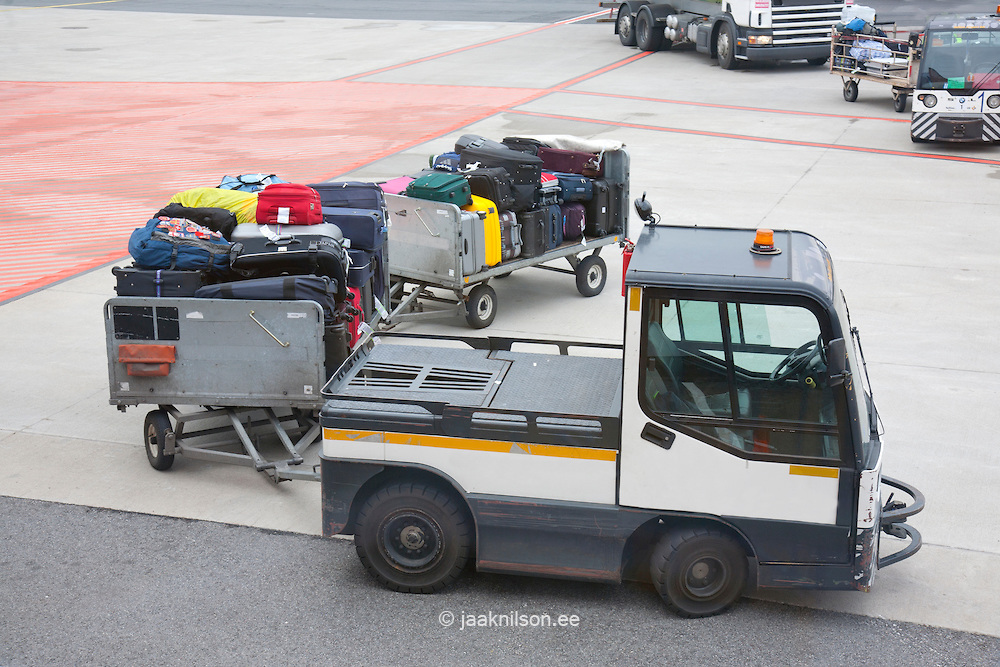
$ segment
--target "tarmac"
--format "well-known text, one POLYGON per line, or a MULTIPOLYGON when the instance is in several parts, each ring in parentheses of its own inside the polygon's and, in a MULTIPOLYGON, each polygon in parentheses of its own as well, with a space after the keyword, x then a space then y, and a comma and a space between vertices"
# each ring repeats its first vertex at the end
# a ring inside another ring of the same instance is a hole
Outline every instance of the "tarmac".
MULTIPOLYGON (((214 184, 223 174, 269 171, 302 183, 326 179, 381 180, 417 170, 464 132, 492 137, 564 134, 624 141, 630 153, 632 196, 646 192, 665 223, 802 229, 827 243, 864 345, 867 367, 885 430, 884 473, 912 484, 927 496, 927 509, 912 520, 925 543, 919 554, 878 573, 871 593, 775 593, 765 599, 1000 637, 1000 536, 996 527, 1000 466, 997 437, 1000 366, 996 213, 1000 204, 1000 149, 911 144, 907 115, 894 113, 888 87, 863 82, 857 103, 844 102, 839 78, 800 63, 725 71, 701 54, 680 51, 646 54, 620 46, 609 25, 567 22, 559 25, 135 13, 0 7, 0 137, 5 168, 0 176, 0 304, 0 495, 319 535, 319 484, 308 482, 272 483, 251 469, 179 459, 168 473, 153 470, 145 460, 141 437, 145 406, 119 413, 108 402, 108 366, 102 313, 115 288, 110 266, 127 263, 127 234, 183 187, 214 184), (24 265, 45 269, 28 280, 16 278, 24 265), (67 245, 59 234, 66 226, 81 234, 67 245), (553 45, 573 56, 553 59, 553 45)), ((584 300, 570 277, 529 268, 496 283, 500 312, 487 334, 621 341, 620 254, 606 248, 609 278, 605 292, 584 300)), ((462 318, 400 327, 424 333, 470 334, 462 318)))

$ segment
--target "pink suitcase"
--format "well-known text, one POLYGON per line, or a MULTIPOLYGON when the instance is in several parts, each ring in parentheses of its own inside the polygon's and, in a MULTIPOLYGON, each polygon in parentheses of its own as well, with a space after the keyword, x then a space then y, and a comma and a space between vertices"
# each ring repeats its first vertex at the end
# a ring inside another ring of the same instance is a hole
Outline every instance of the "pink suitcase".
POLYGON ((383 192, 383 193, 401 195, 409 184, 416 179, 406 176, 402 176, 379 184, 383 192))
POLYGON ((256 213, 257 224, 306 225, 323 223, 322 206, 320 196, 316 190, 306 185, 290 183, 272 183, 259 192, 256 213))

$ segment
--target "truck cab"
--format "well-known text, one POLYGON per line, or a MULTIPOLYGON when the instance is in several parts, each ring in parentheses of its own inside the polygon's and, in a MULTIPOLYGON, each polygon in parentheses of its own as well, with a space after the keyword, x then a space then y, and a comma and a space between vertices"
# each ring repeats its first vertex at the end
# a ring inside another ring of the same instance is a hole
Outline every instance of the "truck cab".
POLYGON ((467 339, 460 350, 422 341, 388 341, 348 361, 324 391, 322 477, 324 534, 354 534, 359 556, 373 577, 397 591, 430 592, 449 584, 470 561, 478 570, 614 582, 625 578, 651 581, 669 608, 685 617, 706 616, 724 611, 744 593, 760 588, 869 589, 876 570, 916 553, 921 537, 905 520, 924 506, 919 491, 881 475, 883 445, 875 406, 865 388, 863 365, 827 248, 815 238, 802 232, 668 226, 649 224, 634 244, 624 277, 624 345, 591 347, 574 342, 551 342, 552 352, 536 351, 541 342, 509 339, 467 339), (883 531, 907 541, 899 551, 879 558, 879 534, 883 531), (913 498, 909 505, 882 499, 883 484, 913 498), (517 344, 530 342, 534 351, 517 351, 517 344))

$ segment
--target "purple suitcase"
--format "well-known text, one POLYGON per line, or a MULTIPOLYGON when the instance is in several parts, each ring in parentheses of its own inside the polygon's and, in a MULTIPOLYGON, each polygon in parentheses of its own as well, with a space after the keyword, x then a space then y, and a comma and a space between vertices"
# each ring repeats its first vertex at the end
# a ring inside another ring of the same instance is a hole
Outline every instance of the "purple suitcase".
POLYGON ((586 207, 581 203, 574 202, 564 204, 560 207, 562 214, 563 238, 567 241, 574 241, 582 237, 586 222, 586 207))
POLYGON ((542 147, 538 151, 538 156, 542 161, 543 170, 551 172, 560 172, 576 174, 586 174, 590 176, 598 176, 603 174, 603 162, 598 154, 542 147))

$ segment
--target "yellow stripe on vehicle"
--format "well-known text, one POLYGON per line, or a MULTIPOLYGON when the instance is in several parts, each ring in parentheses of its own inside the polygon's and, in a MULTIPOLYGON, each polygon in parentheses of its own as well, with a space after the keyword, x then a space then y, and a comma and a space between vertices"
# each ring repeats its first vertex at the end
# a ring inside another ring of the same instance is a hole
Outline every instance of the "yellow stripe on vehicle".
POLYGON ((616 450, 596 448, 489 440, 425 434, 415 434, 373 431, 348 430, 324 428, 323 435, 325 440, 348 440, 355 441, 368 439, 377 443, 433 447, 502 453, 525 454, 566 458, 608 461, 615 461, 617 454, 616 450))
POLYGON ((799 465, 791 465, 789 471, 791 475, 795 475, 832 478, 835 479, 839 478, 839 469, 835 468, 820 467, 799 465))

